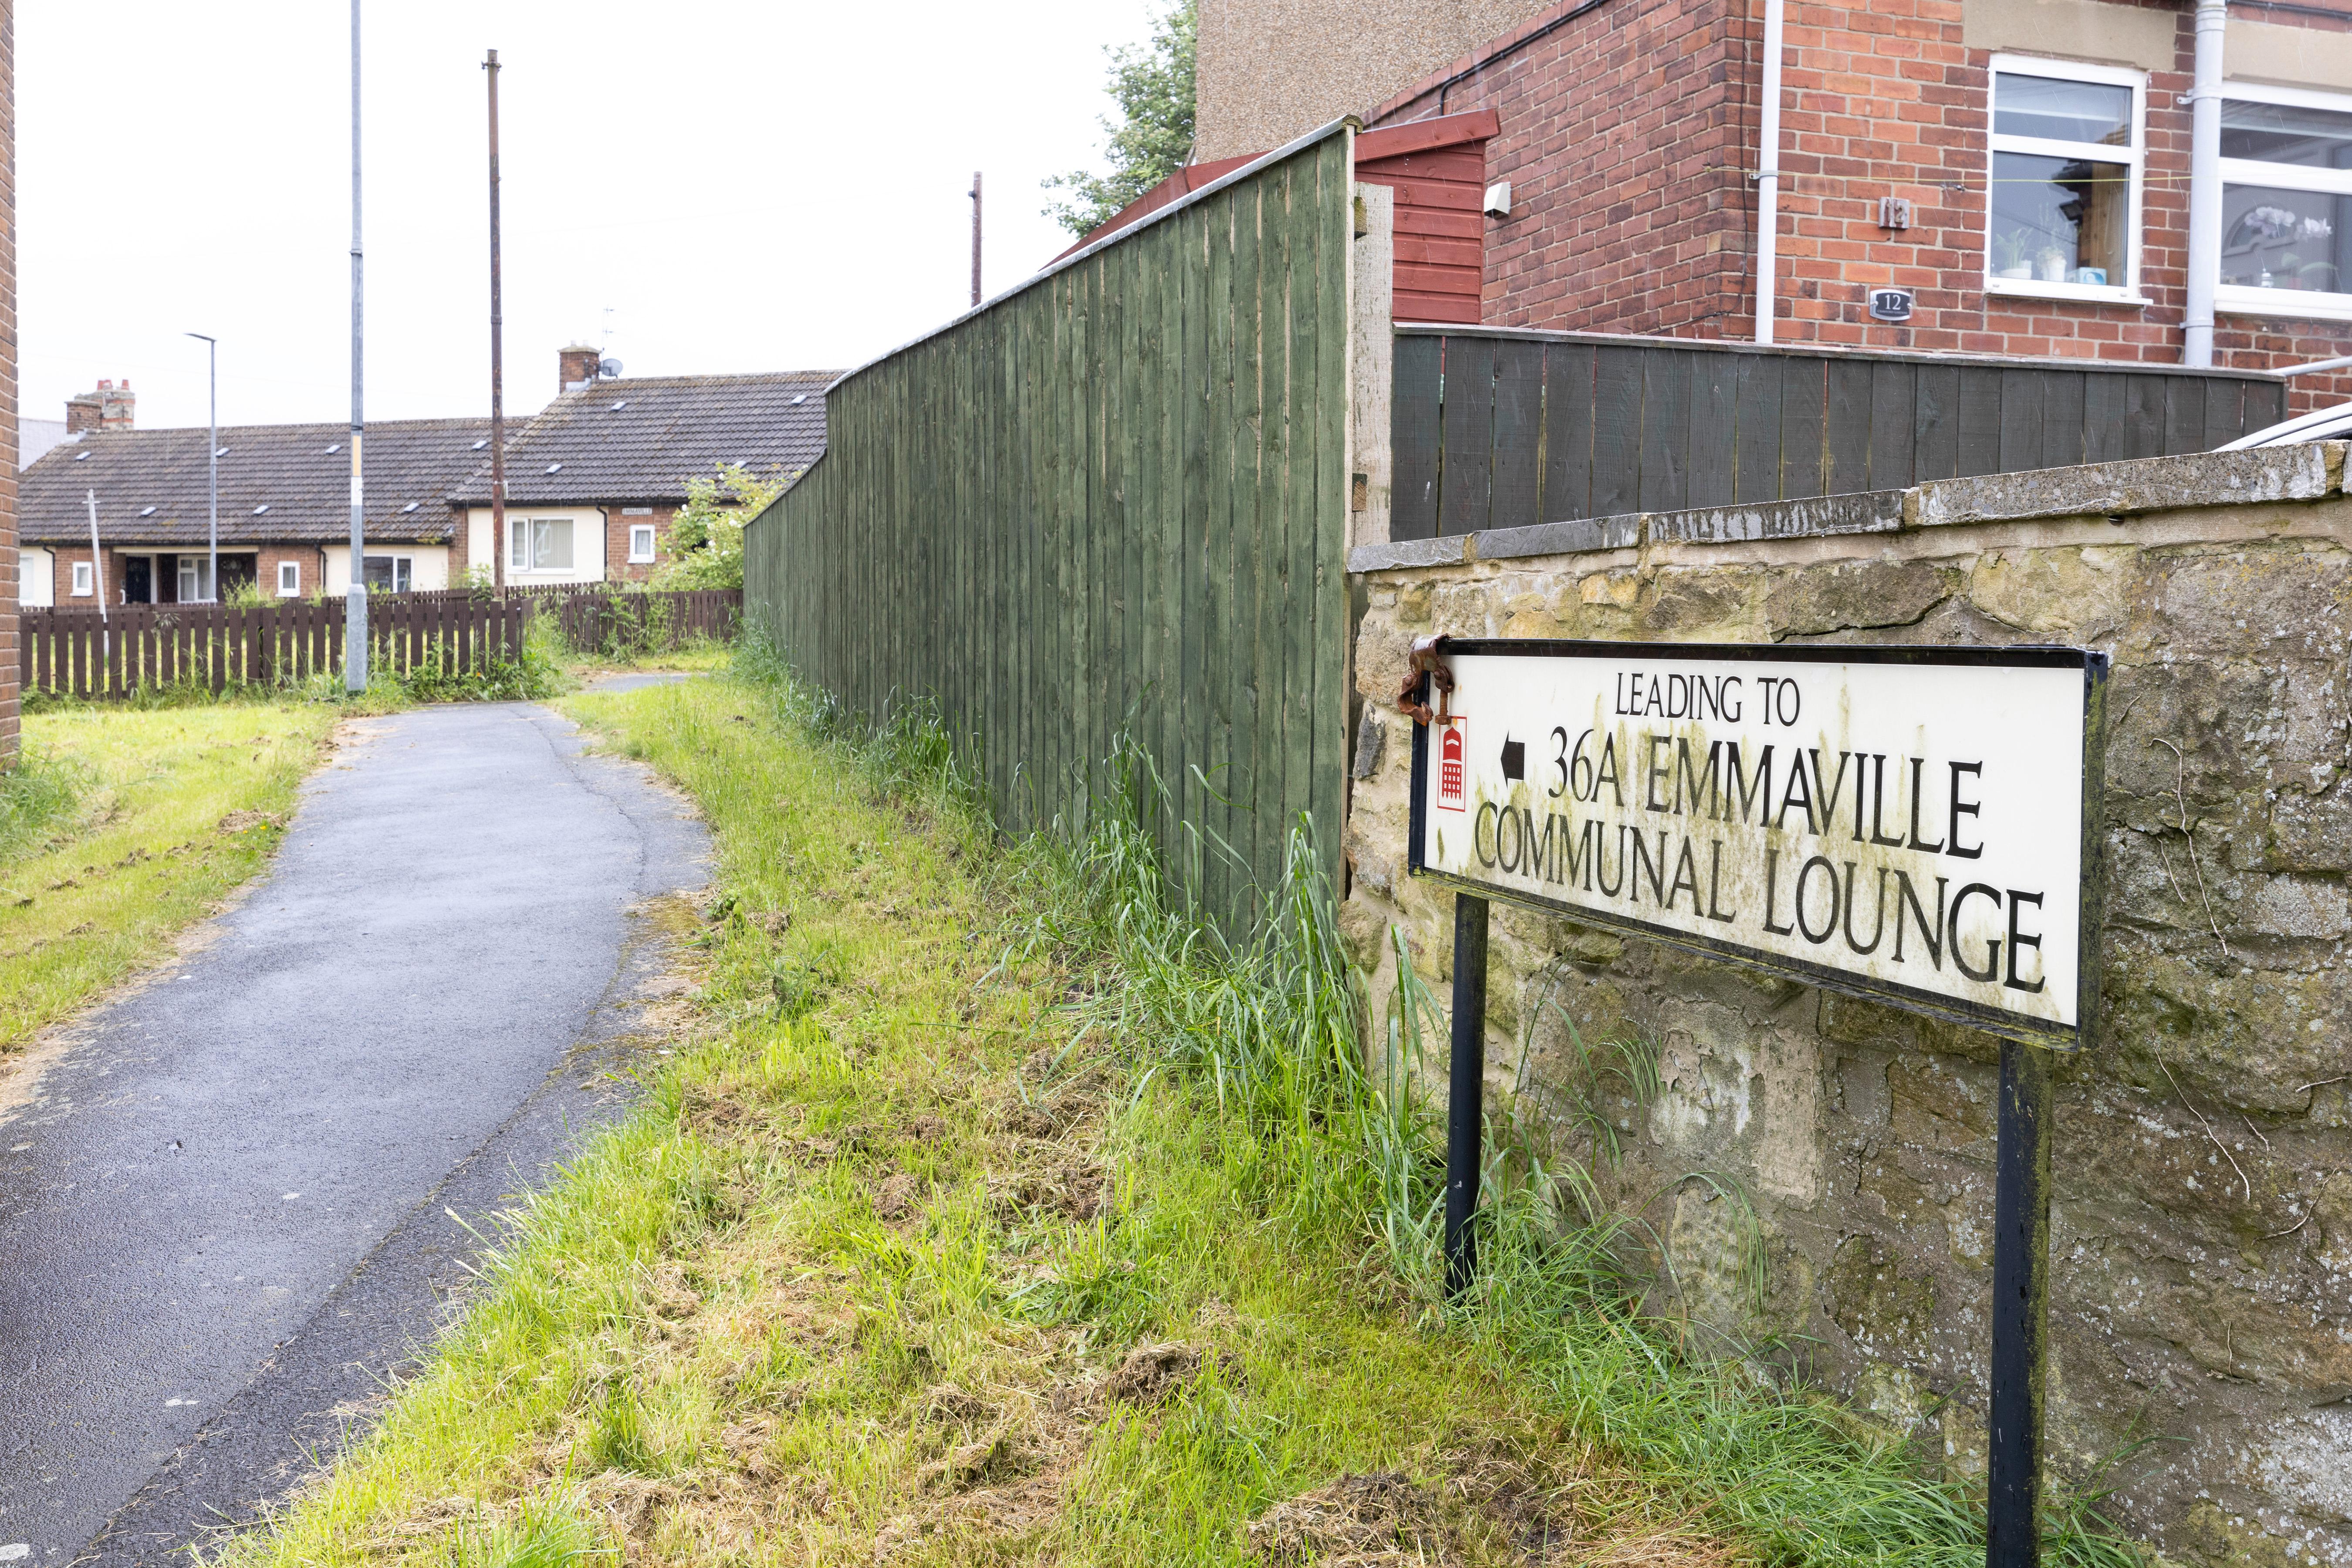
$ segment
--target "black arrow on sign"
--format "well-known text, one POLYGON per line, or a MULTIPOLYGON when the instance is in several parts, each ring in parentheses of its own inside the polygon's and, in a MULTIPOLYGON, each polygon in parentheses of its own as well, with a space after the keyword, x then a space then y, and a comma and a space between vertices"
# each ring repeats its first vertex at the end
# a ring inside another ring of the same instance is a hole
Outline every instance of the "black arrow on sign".
POLYGON ((1501 748, 1501 767, 1506 781, 1523 781, 1525 776, 1525 750, 1523 742, 1507 738, 1501 748))

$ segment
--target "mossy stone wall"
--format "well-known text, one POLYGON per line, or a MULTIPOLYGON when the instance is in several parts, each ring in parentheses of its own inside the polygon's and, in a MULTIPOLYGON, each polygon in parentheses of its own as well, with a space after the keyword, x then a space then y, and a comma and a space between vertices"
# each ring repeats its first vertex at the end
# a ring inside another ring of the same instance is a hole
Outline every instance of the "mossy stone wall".
MULTIPOLYGON (((2102 1044, 2060 1063, 2054 1175, 2050 1444, 2060 1469, 2079 1479, 2138 1439, 2154 1439, 2115 1468, 2120 1521, 2180 1561, 2352 1564, 2352 1012, 2347 635, 2352 635, 2352 510, 2337 447, 2302 449, 2300 479, 2269 484, 2221 457, 2081 469, 1888 493, 1866 531, 1835 532, 1794 514, 1750 527, 1682 516, 1606 521, 1585 551, 1522 555, 1486 535, 1440 564, 1388 564, 1401 546, 1358 552, 1357 739, 1342 921, 1382 1009, 1394 990, 1393 926, 1433 985, 1449 977, 1452 894, 1403 872, 1411 724, 1392 706, 1409 639, 1423 633, 1738 642, 2084 643, 2114 657, 2106 772, 2109 885, 2102 1044)), ((1998 1043, 1988 1037, 1496 904, 1490 987, 1490 1093, 1542 1115, 1573 1098, 1572 1047, 1549 998, 1591 1038, 1637 1029, 1660 1049, 1663 1092, 1604 1108, 1629 1133, 1612 1195, 1644 1216, 1674 1265, 1660 1304, 1736 1337, 1778 1336, 1780 1359, 1841 1391, 1960 1475, 1982 1469, 1998 1043), (1759 1245, 1767 1269, 1759 1302, 1741 1282, 1741 1265, 1759 1245)))

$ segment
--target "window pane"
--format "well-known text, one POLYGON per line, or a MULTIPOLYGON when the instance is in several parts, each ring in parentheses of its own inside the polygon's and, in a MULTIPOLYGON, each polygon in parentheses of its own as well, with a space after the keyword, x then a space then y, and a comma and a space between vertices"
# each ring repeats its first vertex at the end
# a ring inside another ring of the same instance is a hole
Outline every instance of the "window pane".
POLYGON ((2126 266, 2129 209, 2129 174, 2126 165, 1999 152, 1994 156, 1990 253, 1992 276, 2008 279, 2123 286, 2130 283, 2126 266))
POLYGON ((2286 105, 2224 100, 2221 109, 2221 153, 2223 157, 2290 163, 2325 169, 2352 169, 2352 113, 2286 105))
POLYGON ((363 559, 363 585, 372 592, 388 592, 396 591, 394 557, 367 554, 363 559))
POLYGON ((570 569, 572 564, 572 524, 570 519, 559 520, 535 520, 533 523, 533 567, 541 569, 570 569))
POLYGON ((2000 73, 1996 76, 1994 128, 1995 133, 2122 146, 2129 146, 2132 89, 2125 86, 2000 73))
POLYGON ((2220 281, 2252 288, 2324 292, 2352 292, 2352 197, 2259 186, 2224 186, 2220 281))

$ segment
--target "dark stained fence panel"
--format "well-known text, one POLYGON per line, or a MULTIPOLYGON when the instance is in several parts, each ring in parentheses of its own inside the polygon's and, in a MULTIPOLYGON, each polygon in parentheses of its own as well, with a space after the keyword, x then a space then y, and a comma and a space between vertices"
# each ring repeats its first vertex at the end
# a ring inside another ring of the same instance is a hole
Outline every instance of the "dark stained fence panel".
POLYGON ((1443 340, 1431 336, 1402 336, 1394 348, 1391 468, 1391 537, 1400 541, 1434 538, 1437 532, 1440 422, 1430 415, 1439 408, 1443 340))
POLYGON ((1493 481, 1488 527, 1524 527, 1542 521, 1539 503, 1543 468, 1544 345, 1507 340, 1496 344, 1493 433, 1493 481))
MULTIPOLYGON (((1593 383, 1595 351, 1587 344, 1545 345, 1544 397, 1545 468, 1538 520, 1590 516, 1593 449, 1593 383)), ((1401 352, 1409 340, 1398 342, 1401 352)))
MULTIPOLYGON (((1154 778, 1144 819, 1181 886, 1220 920, 1247 921, 1279 881, 1293 826, 1311 816, 1326 868, 1335 866, 1345 759, 1348 252, 1353 231, 1346 134, 1334 133, 1127 230, 946 329, 846 376, 827 395, 827 452, 747 531, 747 614, 803 679, 871 721, 932 713, 984 781, 997 822, 1012 832, 1084 826, 1114 789, 1154 778), (1145 769, 1131 780, 1107 764, 1122 745, 1145 769)), ((1396 537, 1430 537, 1441 524, 1440 435, 1477 456, 1480 512, 1492 510, 1495 348, 1482 343, 1480 395, 1454 410, 1455 429, 1396 427, 1392 496, 1396 537)), ((1442 343, 1400 341, 1395 374, 1417 405, 1441 406, 1442 343)), ((1511 396, 1540 416, 1541 382, 1511 396)))
POLYGON ((1790 350, 1740 344, 1505 330, 1410 328, 1397 335, 1392 408, 1394 494, 1391 537, 1402 542, 1538 522, 1897 489, 1936 479, 2210 450, 2284 418, 2284 384, 2246 373, 2162 371, 2131 365, 1790 350))

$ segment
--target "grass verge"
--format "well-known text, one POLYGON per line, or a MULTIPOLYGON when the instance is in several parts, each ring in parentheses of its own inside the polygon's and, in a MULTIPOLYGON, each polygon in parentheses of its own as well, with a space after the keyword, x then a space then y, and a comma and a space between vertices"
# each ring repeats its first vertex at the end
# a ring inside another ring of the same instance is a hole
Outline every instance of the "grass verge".
MULTIPOLYGON (((1450 1308, 1428 1291, 1435 1151, 1426 1116, 1396 1082, 1374 1087, 1360 1068, 1353 994, 1310 879, 1299 879, 1284 921, 1244 952, 1222 951, 1173 909, 1132 831, 1109 823, 1082 845, 994 846, 934 736, 908 728, 870 745, 832 741, 781 685, 737 679, 574 700, 574 713, 691 791, 716 835, 719 889, 694 942, 695 1001, 670 1058, 647 1062, 647 1103, 514 1215, 475 1305, 373 1432, 267 1531, 224 1542, 230 1563, 558 1563, 614 1550, 633 1563, 1929 1563, 1958 1568, 1983 1552, 1965 1498, 1918 1478, 1910 1455, 1743 1369, 1685 1364, 1669 1334, 1634 1317, 1605 1226, 1561 1226, 1533 1182, 1502 1184, 1483 1292, 1450 1308)), ((2053 1542, 2074 1563, 2125 1561, 2125 1551, 2061 1520, 2053 1542)))
POLYGON ((23 1047, 32 1035, 165 952, 172 939, 258 868, 275 847, 301 778, 310 770, 337 712, 322 705, 240 701, 157 710, 87 706, 26 713, 23 721, 27 767, 0 782, 0 1062, 23 1047))

